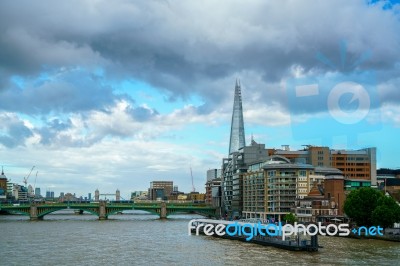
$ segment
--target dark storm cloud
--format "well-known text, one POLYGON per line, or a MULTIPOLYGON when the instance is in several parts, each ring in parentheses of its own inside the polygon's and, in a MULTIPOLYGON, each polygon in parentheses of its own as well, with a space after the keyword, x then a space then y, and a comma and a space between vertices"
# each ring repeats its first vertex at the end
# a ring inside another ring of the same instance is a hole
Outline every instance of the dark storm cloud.
POLYGON ((36 132, 40 134, 41 138, 40 142, 43 144, 48 145, 55 142, 55 137, 56 139, 59 133, 68 129, 71 128, 72 124, 70 119, 69 119, 65 122, 57 118, 56 118, 46 123, 47 124, 43 127, 38 129, 36 132))
POLYGON ((80 112, 89 111, 93 109, 101 109, 106 106, 113 105, 115 101, 123 98, 131 100, 125 95, 116 95, 110 86, 102 84, 101 77, 97 77, 84 70, 78 69, 74 70, 65 70, 24 83, 23 88, 19 87, 16 83, 13 87, 5 89, 1 94, 0 110, 19 112, 30 114, 46 114, 54 111, 66 113, 71 112, 80 112))
MULTIPOLYGON (((379 5, 369 6, 363 1, 326 1, 310 4, 299 1, 254 1, 250 3, 238 1, 204 1, 200 2, 186 1, 67 1, 63 2, 45 1, 35 2, 1 1, 0 6, 0 67, 6 80, 10 75, 34 76, 42 72, 44 66, 52 68, 83 66, 88 67, 101 66, 107 77, 116 79, 133 78, 147 82, 161 89, 170 91, 172 100, 179 96, 185 98, 195 93, 207 100, 201 111, 210 110, 227 99, 227 93, 231 92, 234 78, 239 75, 243 81, 266 96, 259 98, 266 104, 278 102, 285 106, 285 93, 274 85, 294 76, 291 70, 294 66, 300 66, 304 73, 320 75, 326 71, 341 71, 316 60, 317 53, 323 54, 339 67, 342 57, 339 45, 342 40, 347 40, 346 54, 349 64, 346 71, 363 68, 383 71, 390 70, 400 59, 399 18, 389 10, 384 11, 379 5), (352 64, 367 50, 371 50, 372 57, 361 66, 352 64), (254 75, 261 77, 258 86, 252 85, 254 75), (232 81, 227 87, 227 79, 232 81)), ((103 102, 112 95, 106 88, 107 97, 97 96, 87 103, 72 99, 70 85, 80 87, 83 100, 97 93, 72 80, 70 84, 54 84, 71 102, 64 110, 95 107, 95 101, 103 102)), ((43 87, 43 102, 53 101, 44 112, 63 104, 51 96, 53 92, 48 88, 43 87)), ((26 92, 18 91, 8 93, 19 96, 26 92)), ((27 108, 25 104, 19 107, 27 108)))

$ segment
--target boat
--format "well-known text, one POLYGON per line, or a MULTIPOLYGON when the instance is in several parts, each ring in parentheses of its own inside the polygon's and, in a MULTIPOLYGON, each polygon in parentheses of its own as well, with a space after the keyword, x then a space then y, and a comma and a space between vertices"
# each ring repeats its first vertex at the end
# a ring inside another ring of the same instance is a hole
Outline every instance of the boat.
POLYGON ((199 234, 246 242, 253 243, 265 246, 270 246, 282 249, 294 251, 318 251, 318 248, 322 248, 318 244, 318 234, 310 235, 305 234, 303 230, 292 231, 291 236, 281 224, 263 224, 260 222, 254 223, 235 221, 218 220, 208 219, 194 219, 189 222, 188 228, 189 234, 199 234))

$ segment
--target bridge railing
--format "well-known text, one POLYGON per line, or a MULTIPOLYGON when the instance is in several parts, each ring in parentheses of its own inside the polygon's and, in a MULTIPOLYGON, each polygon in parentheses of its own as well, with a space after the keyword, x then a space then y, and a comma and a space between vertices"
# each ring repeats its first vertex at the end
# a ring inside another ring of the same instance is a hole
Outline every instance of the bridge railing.
MULTIPOLYGON (((160 204, 164 202, 169 207, 213 207, 204 203, 198 203, 183 201, 154 201, 144 200, 146 201, 140 200, 142 201, 134 201, 136 202, 131 201, 127 202, 128 201, 106 201, 106 205, 134 206, 152 207, 156 206, 160 206, 160 204)), ((69 201, 57 202, 59 201, 53 202, 46 201, 44 202, 30 202, 12 203, 0 202, 0 207, 25 207, 34 205, 39 206, 52 206, 54 207, 61 206, 94 205, 98 205, 100 202, 86 201, 69 201)))

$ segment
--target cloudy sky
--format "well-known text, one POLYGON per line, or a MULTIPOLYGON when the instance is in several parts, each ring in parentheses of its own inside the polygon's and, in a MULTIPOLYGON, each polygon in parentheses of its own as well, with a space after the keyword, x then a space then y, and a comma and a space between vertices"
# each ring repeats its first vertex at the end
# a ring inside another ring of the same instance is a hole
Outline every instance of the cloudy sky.
POLYGON ((304 144, 328 145, 334 148, 356 149, 374 146, 378 148, 378 167, 399 168, 400 84, 400 5, 394 1, 266 1, 262 0, 242 1, 79 1, 0 1, 0 165, 4 166, 6 175, 14 182, 22 183, 32 166, 36 166, 29 183, 33 183, 38 170, 36 185, 44 191, 52 189, 57 196, 61 191, 86 195, 97 188, 103 193, 113 193, 118 187, 125 199, 133 190, 146 190, 151 180, 172 180, 183 191, 191 191, 190 167, 192 168, 196 190, 203 192, 207 169, 220 167, 221 159, 227 155, 235 79, 241 79, 246 137, 248 144, 252 134, 256 141, 277 149, 283 144, 290 144, 293 150, 304 144))

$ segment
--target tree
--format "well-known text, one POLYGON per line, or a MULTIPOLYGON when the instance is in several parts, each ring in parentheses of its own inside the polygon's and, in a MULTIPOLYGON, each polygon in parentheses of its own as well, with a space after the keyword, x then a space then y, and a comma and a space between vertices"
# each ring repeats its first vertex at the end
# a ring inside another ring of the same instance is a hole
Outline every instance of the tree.
POLYGON ((369 187, 358 189, 353 191, 348 195, 344 204, 344 211, 357 225, 362 226, 370 226, 374 225, 372 218, 372 212, 377 208, 379 199, 385 197, 381 192, 369 187))
POLYGON ((293 213, 289 213, 284 216, 284 220, 288 223, 293 224, 295 221, 296 223, 296 218, 294 214, 293 213))
POLYGON ((400 207, 393 198, 384 196, 384 197, 379 199, 378 201, 378 205, 372 213, 372 221, 374 225, 378 225, 384 228, 391 227, 395 222, 399 222, 400 220, 400 207))

